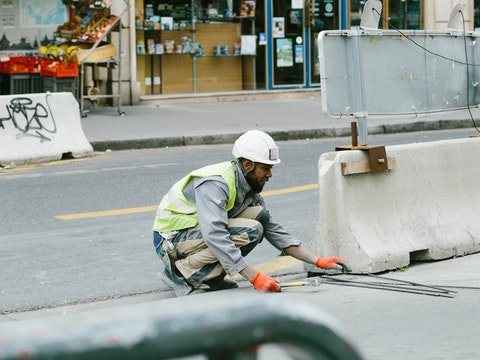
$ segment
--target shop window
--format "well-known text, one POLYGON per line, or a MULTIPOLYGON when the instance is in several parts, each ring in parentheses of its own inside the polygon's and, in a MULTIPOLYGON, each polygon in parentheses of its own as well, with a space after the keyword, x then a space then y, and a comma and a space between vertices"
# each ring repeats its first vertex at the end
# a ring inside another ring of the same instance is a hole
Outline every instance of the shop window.
POLYGON ((389 28, 406 29, 420 29, 420 18, 421 0, 407 0, 403 1, 393 0, 388 1, 388 10, 389 28))
POLYGON ((359 26, 361 21, 361 18, 364 6, 366 2, 366 0, 350 0, 349 7, 349 9, 350 27, 359 26))
POLYGON ((192 1, 176 0, 148 0, 136 2, 137 77, 140 83, 140 94, 168 94, 177 93, 250 90, 255 87, 254 78, 254 61, 256 42, 246 41, 252 38, 252 21, 255 9, 255 0, 196 0, 192 1))
MULTIPOLYGON (((419 29, 423 28, 422 19, 422 0, 389 0, 387 1, 383 1, 382 18, 379 24, 379 28, 390 29, 419 29)), ((351 27, 360 25, 363 9, 367 0, 349 0, 349 11, 348 13, 350 26, 351 27)))
POLYGON ((192 2, 181 0, 153 0, 145 2, 145 19, 149 19, 153 17, 172 17, 174 21, 189 20, 193 18, 199 21, 207 22, 212 21, 233 21, 240 17, 253 17, 255 8, 255 0, 194 0, 192 9, 192 2))

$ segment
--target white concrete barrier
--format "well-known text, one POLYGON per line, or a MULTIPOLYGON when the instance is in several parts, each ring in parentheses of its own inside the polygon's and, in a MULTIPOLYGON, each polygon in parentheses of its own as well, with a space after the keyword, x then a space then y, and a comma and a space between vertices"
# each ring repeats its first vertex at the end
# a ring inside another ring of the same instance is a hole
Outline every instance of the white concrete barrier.
POLYGON ((436 260, 480 251, 480 137, 457 140, 452 140, 386 147, 387 156, 395 158, 396 168, 387 172, 342 175, 342 164, 368 159, 368 153, 360 150, 334 152, 322 154, 319 160, 319 215, 316 234, 311 249, 322 256, 338 255, 349 259, 355 273, 374 273, 404 267, 412 260, 436 260))
POLYGON ((93 148, 84 135, 81 125, 79 107, 78 103, 70 92, 65 93, 52 93, 0 96, 0 164, 4 165, 13 161, 17 164, 35 163, 60 159, 65 155, 75 157, 92 156, 93 148))

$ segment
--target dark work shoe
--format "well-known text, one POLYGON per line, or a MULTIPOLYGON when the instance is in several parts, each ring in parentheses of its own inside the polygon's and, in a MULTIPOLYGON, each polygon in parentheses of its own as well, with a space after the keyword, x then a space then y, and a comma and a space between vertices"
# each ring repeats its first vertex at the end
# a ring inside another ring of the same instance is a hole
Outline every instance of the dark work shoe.
POLYGON ((166 285, 173 289, 177 297, 189 295, 193 290, 192 286, 183 278, 171 273, 165 267, 159 273, 162 280, 166 285))
POLYGON ((219 279, 211 279, 213 280, 208 280, 204 282, 205 284, 209 286, 211 291, 227 290, 228 289, 238 288, 238 283, 232 280, 223 279, 217 280, 219 279))

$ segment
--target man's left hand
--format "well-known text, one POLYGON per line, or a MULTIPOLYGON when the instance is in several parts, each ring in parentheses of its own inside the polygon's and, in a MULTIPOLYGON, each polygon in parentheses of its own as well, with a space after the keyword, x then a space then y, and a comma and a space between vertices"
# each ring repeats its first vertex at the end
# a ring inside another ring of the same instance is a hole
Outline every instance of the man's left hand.
POLYGON ((335 269, 342 270, 342 272, 351 272, 351 267, 347 264, 348 260, 341 258, 337 257, 333 257, 325 258, 320 257, 316 260, 315 265, 318 267, 324 269, 335 269))

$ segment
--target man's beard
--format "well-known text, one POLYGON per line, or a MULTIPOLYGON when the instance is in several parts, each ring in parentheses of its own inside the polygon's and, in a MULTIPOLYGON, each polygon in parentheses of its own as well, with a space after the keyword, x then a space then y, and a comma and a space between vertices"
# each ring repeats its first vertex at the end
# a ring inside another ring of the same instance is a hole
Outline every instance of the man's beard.
POLYGON ((250 177, 248 173, 246 176, 247 183, 250 185, 252 192, 256 193, 260 193, 263 189, 263 185, 261 185, 255 180, 250 177))

